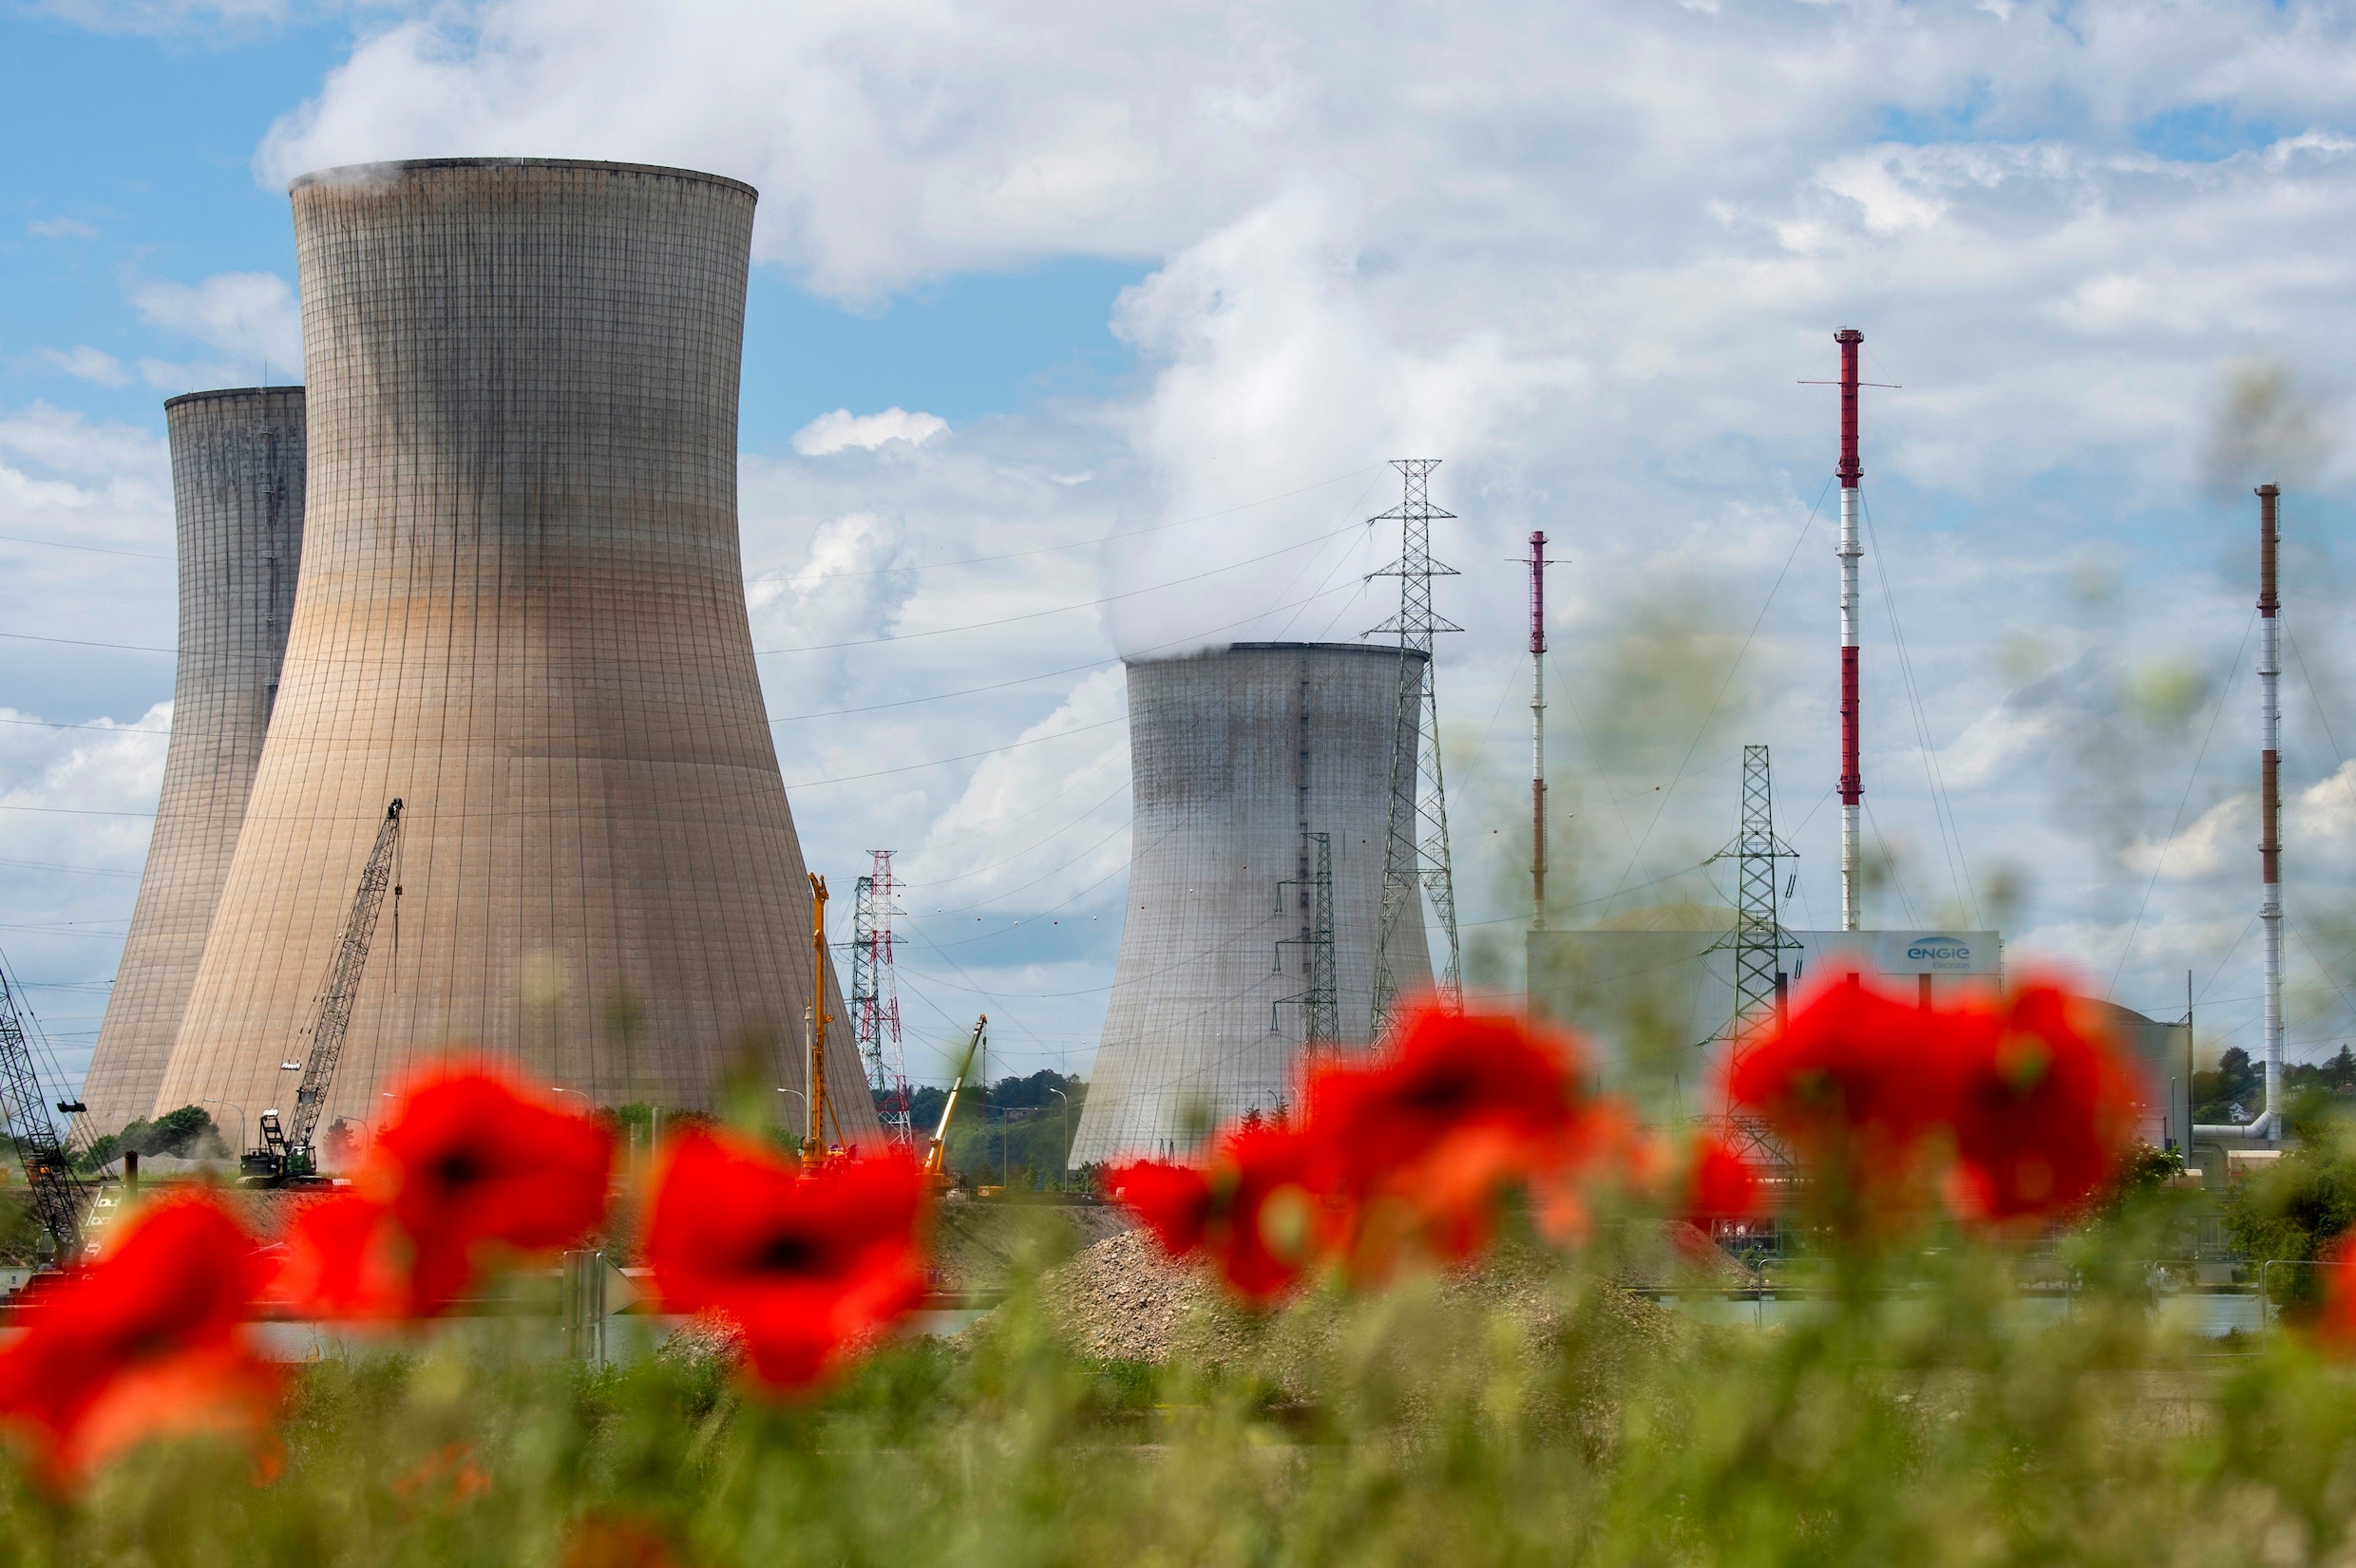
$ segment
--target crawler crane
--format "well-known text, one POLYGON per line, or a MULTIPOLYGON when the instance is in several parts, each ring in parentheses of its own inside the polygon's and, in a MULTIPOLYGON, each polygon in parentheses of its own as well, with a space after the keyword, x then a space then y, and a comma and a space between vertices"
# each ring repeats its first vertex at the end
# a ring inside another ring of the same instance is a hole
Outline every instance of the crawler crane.
POLYGON ((314 1137, 341 1056, 359 984, 389 885, 397 903, 401 889, 390 881, 401 832, 403 802, 395 798, 390 804, 365 867, 318 998, 292 1122, 282 1124, 276 1108, 265 1110, 259 1119, 262 1145, 245 1152, 240 1166, 245 1179, 261 1185, 299 1184, 321 1181, 314 1137))
MULTIPOLYGON (((0 1125, 10 1136, 23 1162, 38 1219, 53 1244, 53 1265, 60 1269, 71 1268, 82 1255, 82 1219, 86 1193, 48 1111, 11 981, 4 964, 0 964, 0 1125)), ((62 1102, 59 1109, 79 1108, 76 1102, 62 1102)))

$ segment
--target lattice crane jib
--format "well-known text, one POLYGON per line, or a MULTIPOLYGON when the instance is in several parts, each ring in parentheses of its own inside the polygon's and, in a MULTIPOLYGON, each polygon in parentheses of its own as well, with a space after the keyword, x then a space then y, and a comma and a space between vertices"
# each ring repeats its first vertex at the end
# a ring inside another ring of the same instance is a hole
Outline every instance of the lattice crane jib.
POLYGON ((289 1150, 310 1152, 341 1056, 359 986, 388 889, 398 898, 399 889, 392 887, 394 860, 402 828, 403 801, 390 801, 363 871, 317 1000, 293 1120, 283 1137, 289 1150))
POLYGON ((67 1148, 51 1119, 11 979, 0 964, 0 1115, 25 1169, 36 1217, 55 1247, 54 1261, 68 1267, 82 1255, 81 1226, 86 1196, 83 1184, 73 1172, 67 1148))
POLYGON ((1401 505, 1369 520, 1369 525, 1396 520, 1401 527, 1402 550, 1396 561, 1368 576, 1396 576, 1400 582, 1399 612, 1363 635, 1396 635, 1400 650, 1396 714, 1392 745, 1391 791, 1373 1009, 1374 1031, 1378 1035, 1387 1024, 1398 985, 1394 950, 1398 934, 1419 920, 1421 899, 1429 897, 1448 948, 1437 988, 1449 1006, 1462 1006, 1460 941, 1457 929, 1433 660, 1435 634, 1463 629, 1436 614, 1433 606, 1433 577, 1458 574, 1430 555, 1431 523, 1455 517, 1429 501, 1429 475, 1441 460, 1394 460, 1403 478, 1401 505), (1407 777, 1407 756, 1415 755, 1415 778, 1407 777))
MULTIPOLYGON (((1784 954, 1799 948, 1779 920, 1779 863, 1797 854, 1774 832, 1770 748, 1762 744, 1744 746, 1739 823, 1736 837, 1715 859, 1735 860, 1737 869, 1736 920, 1733 929, 1708 951, 1734 954, 1736 1003, 1727 1024, 1714 1039, 1725 1041, 1734 1056, 1745 1050, 1754 1032, 1780 1015, 1787 985, 1784 954)), ((1731 1143, 1749 1157, 1784 1171, 1793 1164, 1790 1154, 1762 1124, 1730 1114, 1725 1131, 1731 1143)))

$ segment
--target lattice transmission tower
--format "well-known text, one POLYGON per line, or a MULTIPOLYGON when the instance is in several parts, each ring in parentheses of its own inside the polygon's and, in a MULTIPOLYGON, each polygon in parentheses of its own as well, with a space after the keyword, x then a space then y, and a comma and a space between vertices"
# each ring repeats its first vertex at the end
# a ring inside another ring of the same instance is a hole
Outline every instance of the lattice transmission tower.
POLYGON ((1302 920, 1299 935, 1276 942, 1278 969, 1282 970, 1283 949, 1291 945, 1303 948, 1303 991, 1272 1004, 1271 1030, 1276 1028, 1275 1009, 1291 1006, 1302 1010, 1302 1051, 1305 1056, 1333 1046, 1340 1034, 1334 925, 1331 834, 1326 832, 1302 833, 1301 878, 1279 882, 1279 913, 1282 916, 1284 889, 1299 887, 1302 920))
POLYGON ((1443 930, 1448 953, 1437 987, 1446 1005, 1462 1008, 1460 947, 1455 915, 1433 655, 1434 634, 1463 630, 1434 612, 1432 578, 1459 574, 1430 556, 1431 521, 1455 516, 1430 504, 1427 477, 1441 460, 1393 460, 1404 478, 1402 504, 1369 520, 1369 524, 1398 521, 1403 542, 1397 561, 1369 576, 1400 578, 1398 614, 1362 635, 1396 634, 1399 650, 1397 699, 1391 757, 1389 815, 1372 1020, 1378 1037, 1387 1026, 1399 984, 1395 945, 1403 931, 1421 924, 1420 895, 1429 898, 1443 930), (1416 777, 1406 776, 1412 751, 1416 777))
POLYGON ((892 916, 901 912, 895 902, 897 885, 891 862, 892 850, 874 850, 871 874, 857 878, 851 950, 852 992, 850 1002, 856 1037, 887 1141, 912 1145, 911 1093, 906 1072, 897 995, 892 916))
MULTIPOLYGON (((1746 1051, 1758 1030, 1782 1020, 1789 983, 1782 954, 1800 950, 1779 920, 1779 862, 1798 854, 1775 834, 1769 746, 1763 745, 1744 746, 1739 826, 1735 840, 1713 860, 1733 860, 1737 865, 1736 926, 1708 951, 1734 954, 1736 1004, 1729 1021, 1715 1038, 1728 1042, 1733 1060, 1746 1051)), ((1725 1133, 1730 1146, 1776 1174, 1789 1176, 1794 1164, 1790 1152, 1761 1121, 1728 1110, 1725 1133)))

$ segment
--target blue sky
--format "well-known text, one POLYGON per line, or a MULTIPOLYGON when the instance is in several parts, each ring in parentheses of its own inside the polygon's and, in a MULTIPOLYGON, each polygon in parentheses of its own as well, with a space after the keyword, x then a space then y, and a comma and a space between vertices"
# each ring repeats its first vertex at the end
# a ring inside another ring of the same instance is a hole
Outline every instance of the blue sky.
POLYGON ((946 11, 496 0, 349 8, 276 0, 49 0, 0 16, 0 535, 86 547, 0 543, 0 777, 2 941, 72 1056, 96 1031, 160 771, 170 658, 31 639, 169 646, 173 608, 160 402, 174 390, 289 377, 299 349, 285 178, 326 162, 465 152, 677 162, 750 179, 763 193, 745 358, 743 530, 758 646, 782 650, 892 633, 893 645, 763 658, 784 767, 813 861, 846 878, 878 843, 900 848, 914 884, 905 1015, 929 1037, 990 1000, 1011 1064, 1086 1067, 1117 939, 1128 805, 1117 651, 1254 633, 1351 635, 1384 613, 1358 580, 1390 547, 1343 526, 1391 503, 1384 458, 1438 454, 1454 639, 1440 671, 1482 974, 1510 985, 1521 791, 1518 541, 1534 525, 1556 538, 1555 657, 1559 878, 1586 908, 1717 895, 1698 862, 1728 835, 1739 744, 1773 742, 1809 920, 1834 905, 1831 529, 1818 502, 1833 450, 1829 332, 1860 324, 1885 392, 1868 394, 1867 798, 1897 872, 1880 919, 2003 919, 2016 954, 2061 963, 2132 1005, 2169 1011, 2191 963, 2228 1030, 2248 1029, 2252 708, 2246 652, 2252 463, 2290 483, 2293 627, 2309 660, 2289 684, 2299 1049, 2331 1049, 2352 1024, 2336 981, 2356 919, 2356 782, 2343 592, 2347 335, 2356 325, 2356 36, 2332 6, 1970 3, 1465 5, 1367 30, 1351 8, 1296 1, 1244 14, 1178 4, 1107 12, 1012 0, 946 11), (1895 657, 1885 572, 1912 665, 1895 657))

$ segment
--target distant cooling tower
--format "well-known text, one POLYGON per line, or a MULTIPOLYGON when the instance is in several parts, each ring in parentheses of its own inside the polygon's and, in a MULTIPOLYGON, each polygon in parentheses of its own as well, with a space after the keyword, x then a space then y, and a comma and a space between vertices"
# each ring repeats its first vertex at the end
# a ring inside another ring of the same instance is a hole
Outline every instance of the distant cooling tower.
MULTIPOLYGON (((1131 1155, 1184 1153, 1208 1124, 1287 1101, 1308 1027, 1317 958, 1315 833, 1327 835, 1331 872, 1333 1038, 1361 1045, 1370 1031, 1400 653, 1395 646, 1258 643, 1194 657, 1127 664, 1134 805, 1130 889, 1113 993, 1073 1153, 1073 1166, 1131 1155)), ((1405 932, 1397 968, 1408 990, 1430 981, 1430 958, 1419 923, 1405 932)), ((1412 789, 1416 768, 1409 755, 1400 775, 1412 789)))
MULTIPOLYGON (((326 1117, 374 1121, 387 1076, 455 1041, 520 1057, 538 1080, 600 1102, 711 1106, 732 1073, 798 1124, 811 975, 810 895, 754 667, 735 520, 738 386, 755 192, 732 180, 675 170, 566 161, 437 160, 314 173, 293 186, 310 395, 313 516, 276 712, 160 1105, 207 1097, 288 1110, 316 992, 389 800, 407 803, 394 893, 376 930, 326 1117)), ((880 1135, 855 1051, 834 1050, 828 1083, 847 1138, 871 1144, 880 1135)), ((846 1019, 829 967, 826 1005, 846 1019)))
POLYGON ((229 869, 280 677, 301 555, 305 496, 305 395, 297 387, 199 392, 164 404, 173 469, 179 586, 178 655, 171 734, 153 833, 123 956, 82 1092, 92 1132, 106 1135, 151 1112, 197 973, 209 926, 229 869))

